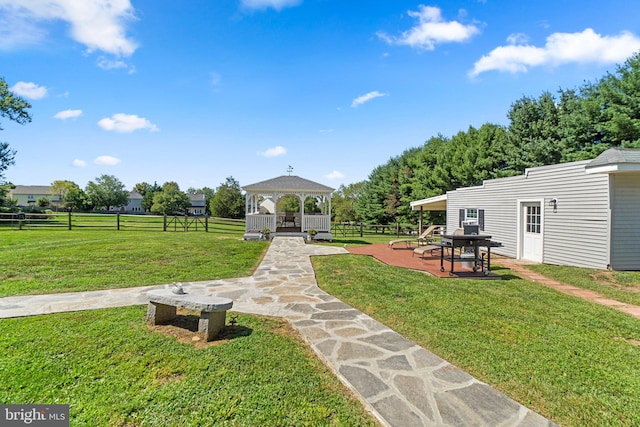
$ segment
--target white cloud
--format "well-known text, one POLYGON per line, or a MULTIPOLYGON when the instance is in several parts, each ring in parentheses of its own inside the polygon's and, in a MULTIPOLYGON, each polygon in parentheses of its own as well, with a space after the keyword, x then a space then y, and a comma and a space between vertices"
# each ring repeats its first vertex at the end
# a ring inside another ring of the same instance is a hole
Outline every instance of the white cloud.
POLYGON ((538 47, 526 44, 517 44, 523 37, 510 36, 508 42, 513 44, 506 46, 499 46, 476 62, 469 75, 473 77, 487 71, 494 70, 513 73, 526 72, 532 67, 541 66, 557 66, 569 63, 586 63, 613 64, 623 62, 630 56, 640 49, 640 38, 629 32, 624 31, 614 36, 603 36, 596 33, 592 28, 588 28, 578 33, 555 33, 548 36, 544 47, 538 47))
POLYGON ((529 36, 523 33, 513 33, 507 37, 507 43, 511 45, 520 44, 524 44, 528 43, 530 39, 529 36))
POLYGON ((158 127, 147 119, 134 115, 121 113, 117 113, 110 118, 104 118, 99 121, 98 125, 105 130, 127 133, 142 129, 147 129, 150 131, 159 131, 158 127))
POLYGON ((105 70, 123 69, 127 69, 129 74, 133 74, 137 71, 135 67, 119 59, 116 60, 107 58, 101 55, 97 60, 97 66, 105 70))
POLYGON ((94 164, 101 165, 107 165, 111 166, 119 164, 121 160, 115 157, 105 155, 97 157, 94 161, 94 164))
POLYGON ((74 159, 72 162, 72 165, 76 167, 82 168, 87 166, 87 165, 86 161, 78 159, 74 159))
MULTIPOLYGON (((126 23, 135 19, 134 12, 129 0, 25 0, 0 0, 0 8, 4 13, 3 21, 12 22, 10 29, 13 33, 8 35, 12 38, 12 44, 30 44, 45 40, 47 31, 43 27, 45 22, 59 20, 67 22, 70 26, 70 36, 76 41, 86 46, 88 52, 92 52, 97 50, 118 56, 130 56, 137 49, 137 44, 126 35, 126 23), (29 30, 18 30, 23 27, 29 30)), ((2 33, 7 32, 5 27, 2 33)))
POLYGON ((11 87, 10 90, 16 94, 23 97, 31 99, 40 99, 45 97, 48 95, 48 91, 46 87, 42 86, 38 86, 37 84, 30 82, 24 82, 20 81, 11 87))
POLYGON ((287 149, 281 146, 277 146, 275 147, 270 148, 263 152, 260 152, 257 154, 266 157, 276 157, 281 156, 287 153, 287 149))
POLYGON ((328 174, 324 177, 330 180, 334 180, 344 178, 344 174, 343 174, 340 172, 335 170, 328 174))
MULTIPOLYGON (((390 44, 403 45, 426 50, 434 50, 437 44, 456 42, 464 42, 480 32, 478 27, 470 24, 466 25, 456 21, 444 21, 441 14, 441 9, 437 7, 419 5, 419 11, 408 11, 407 14, 411 17, 415 18, 419 21, 417 25, 404 32, 398 37, 389 35, 381 31, 377 33, 378 37, 390 44)), ((461 11, 461 15, 465 15, 464 11, 461 11)))
POLYGON ((83 114, 82 110, 75 110, 67 109, 69 110, 64 110, 57 113, 52 117, 54 118, 64 120, 72 118, 76 118, 81 116, 83 114))
POLYGON ((248 9, 254 9, 263 10, 268 8, 272 8, 279 11, 284 8, 297 6, 302 3, 302 0, 241 0, 241 4, 243 8, 248 9))
POLYGON ((363 104, 375 98, 379 97, 388 96, 388 94, 377 92, 379 91, 373 91, 358 97, 353 100, 351 106, 353 108, 355 108, 362 104, 363 104))

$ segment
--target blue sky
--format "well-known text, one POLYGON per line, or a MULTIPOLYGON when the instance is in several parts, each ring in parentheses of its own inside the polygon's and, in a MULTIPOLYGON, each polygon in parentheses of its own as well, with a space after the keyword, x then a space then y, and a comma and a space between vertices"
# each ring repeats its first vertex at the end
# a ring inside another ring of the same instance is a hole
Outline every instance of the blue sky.
POLYGON ((574 88, 603 76, 640 49, 640 3, 636 0, 541 0, 533 1, 479 0, 427 2, 412 1, 306 0, 0 0, 0 77, 32 104, 33 122, 24 126, 2 119, 0 138, 17 151, 16 164, 6 171, 6 180, 23 185, 47 185, 58 179, 72 180, 82 187, 102 174, 116 175, 129 189, 139 182, 177 181, 182 189, 220 186, 229 175, 245 185, 286 174, 290 164, 294 174, 334 187, 365 180, 375 167, 440 133, 447 136, 487 122, 506 124, 509 105, 523 96, 538 97, 543 91, 574 88))

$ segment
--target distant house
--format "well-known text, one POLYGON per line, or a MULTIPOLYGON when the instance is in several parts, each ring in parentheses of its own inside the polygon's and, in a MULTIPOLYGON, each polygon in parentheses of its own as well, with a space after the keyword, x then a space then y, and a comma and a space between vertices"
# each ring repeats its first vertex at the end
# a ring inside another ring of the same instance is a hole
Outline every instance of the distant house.
POLYGON ((18 185, 14 188, 9 190, 8 195, 10 199, 16 199, 18 207, 35 207, 38 200, 44 198, 48 200, 52 203, 59 203, 61 201, 59 196, 53 196, 50 191, 51 186, 23 185, 18 185))
POLYGON ((143 196, 139 193, 135 191, 129 192, 128 201, 127 205, 122 208, 123 212, 131 214, 142 214, 146 212, 142 206, 142 202, 143 196))
POLYGON ((188 194, 191 204, 191 205, 188 209, 188 214, 197 216, 206 214, 206 198, 204 194, 188 194))
POLYGON ((493 240, 501 242, 503 247, 491 249, 496 253, 519 259, 542 263, 616 270, 640 270, 640 149, 609 149, 593 160, 575 162, 530 168, 523 175, 484 181, 480 186, 456 189, 440 196, 411 202, 413 210, 446 210, 447 233, 451 233, 465 224, 478 224, 481 234, 491 235, 493 240))

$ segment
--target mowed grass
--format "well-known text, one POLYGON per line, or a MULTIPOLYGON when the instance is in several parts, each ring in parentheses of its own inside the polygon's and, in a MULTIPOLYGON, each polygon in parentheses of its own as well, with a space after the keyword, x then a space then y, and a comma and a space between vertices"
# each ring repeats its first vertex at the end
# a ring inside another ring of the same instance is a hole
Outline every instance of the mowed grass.
POLYGON ((640 426, 640 320, 614 310, 565 295, 540 285, 519 279, 506 269, 494 269, 507 280, 498 281, 439 279, 420 273, 384 265, 366 256, 346 255, 313 258, 313 262, 320 287, 356 308, 368 314, 403 335, 529 407, 563 426, 640 426))
POLYGON ((564 283, 570 284, 585 289, 594 291, 605 297, 629 304, 640 306, 640 271, 610 271, 564 266, 540 265, 532 265, 527 267, 536 272, 564 283))
POLYGON ((209 280, 251 275, 259 263, 268 246, 267 242, 249 242, 241 240, 243 228, 239 233, 236 225, 219 223, 208 232, 123 231, 88 229, 69 230, 59 229, 0 230, 0 297, 16 295, 82 291, 164 284, 174 282, 209 280))
POLYGON ((146 307, 130 307, 0 320, 0 401, 6 404, 70 404, 70 426, 361 426, 376 425, 372 418, 344 387, 298 338, 285 321, 238 314, 235 330, 240 332, 225 342, 200 349, 153 330, 144 323, 146 307))

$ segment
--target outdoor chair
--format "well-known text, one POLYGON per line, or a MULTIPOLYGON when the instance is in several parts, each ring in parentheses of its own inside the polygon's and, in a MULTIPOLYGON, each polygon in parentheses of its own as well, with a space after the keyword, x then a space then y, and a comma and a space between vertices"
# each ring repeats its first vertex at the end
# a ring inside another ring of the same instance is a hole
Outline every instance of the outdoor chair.
POLYGON ((412 242, 416 242, 418 246, 430 243, 435 239, 435 234, 439 233, 443 226, 437 225, 430 225, 421 235, 417 237, 393 240, 389 242, 388 246, 392 249, 395 244, 401 243, 405 243, 406 247, 411 247, 412 242))
POLYGON ((290 223, 292 223, 294 228, 295 226, 296 228, 296 223, 295 216, 293 212, 285 212, 285 216, 282 218, 281 225, 283 227, 290 223))

